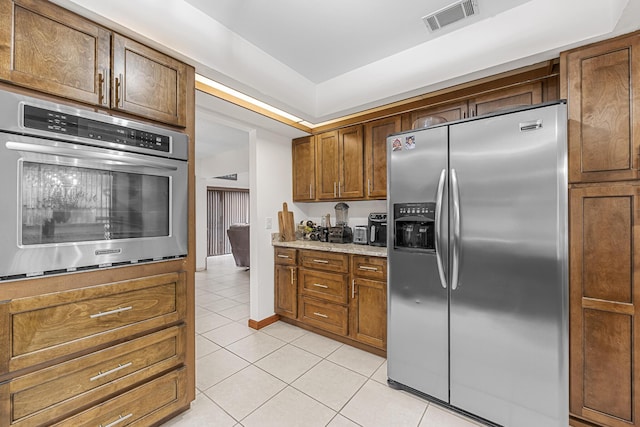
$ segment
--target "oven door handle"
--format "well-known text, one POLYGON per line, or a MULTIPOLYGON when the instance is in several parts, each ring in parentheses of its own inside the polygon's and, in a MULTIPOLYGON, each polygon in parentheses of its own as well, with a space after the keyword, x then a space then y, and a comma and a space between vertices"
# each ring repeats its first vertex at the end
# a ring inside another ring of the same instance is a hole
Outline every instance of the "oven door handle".
POLYGON ((174 171, 178 169, 177 167, 158 160, 135 157, 130 156, 126 153, 107 150, 95 151, 87 147, 77 148, 71 148, 56 146, 52 146, 9 141, 5 144, 7 149, 23 152, 28 152, 48 155, 68 157, 80 159, 97 160, 102 161, 107 164, 115 165, 134 166, 142 166, 165 170, 169 170, 174 171))

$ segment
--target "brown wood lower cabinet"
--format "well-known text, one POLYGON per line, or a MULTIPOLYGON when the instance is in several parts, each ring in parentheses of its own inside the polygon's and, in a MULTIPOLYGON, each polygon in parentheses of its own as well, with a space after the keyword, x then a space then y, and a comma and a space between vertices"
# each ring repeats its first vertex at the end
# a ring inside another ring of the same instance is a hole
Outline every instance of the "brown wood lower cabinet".
POLYGON ((331 332, 344 336, 348 335, 348 306, 329 302, 323 300, 302 295, 300 299, 300 320, 306 323, 331 332))
POLYGON ((575 187, 570 190, 570 310, 571 326, 570 341, 570 411, 573 416, 604 426, 639 426, 640 407, 637 387, 640 373, 640 328, 635 321, 639 308, 635 302, 640 300, 640 268, 638 255, 640 238, 640 185, 619 183, 575 187))
POLYGON ((122 426, 126 425, 145 426, 153 425, 186 404, 186 372, 183 368, 174 371, 105 402, 97 406, 70 418, 53 425, 53 427, 65 427, 122 426))
POLYGON ((380 354, 386 353, 386 259, 381 257, 357 255, 335 252, 275 247, 275 311, 287 321, 343 341, 380 354), (292 259, 298 261, 294 266, 292 259))
POLYGON ((282 316, 294 319, 297 317, 297 277, 296 256, 297 254, 295 249, 281 248, 275 248, 274 291, 274 312, 282 316))
POLYGON ((108 425, 120 420, 121 425, 149 425, 188 405, 185 363, 187 349, 186 314, 186 273, 177 272, 11 300, 0 306, 0 325, 4 329, 0 335, 0 366, 7 366, 6 381, 0 384, 0 426, 55 426, 108 425))

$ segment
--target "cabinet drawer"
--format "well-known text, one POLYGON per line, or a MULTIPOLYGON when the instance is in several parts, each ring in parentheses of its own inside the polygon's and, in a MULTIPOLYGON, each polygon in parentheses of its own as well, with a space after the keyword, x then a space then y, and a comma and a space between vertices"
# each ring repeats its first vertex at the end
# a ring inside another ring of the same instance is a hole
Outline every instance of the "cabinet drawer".
POLYGON ((10 303, 10 336, 12 343, 11 349, 10 370, 19 369, 101 345, 155 328, 178 322, 186 316, 186 286, 184 273, 171 273, 92 287, 15 300, 10 303))
POLYGON ((186 386, 186 368, 181 368, 114 398, 74 416, 52 425, 56 427, 83 427, 108 426, 119 427, 131 425, 140 426, 149 426, 188 404, 186 400, 187 393, 186 386))
POLYGON ((307 268, 330 271, 337 273, 347 273, 349 268, 348 255, 340 253, 336 253, 320 251, 301 250, 300 253, 300 265, 307 268))
POLYGON ((289 248, 275 247, 274 260, 275 258, 275 264, 284 265, 296 265, 297 257, 296 258, 297 253, 296 249, 289 248))
POLYGON ((310 325, 341 335, 347 335, 348 331, 348 307, 337 304, 321 301, 303 296, 301 299, 301 310, 302 316, 301 320, 310 325))
POLYGON ((387 282, 387 263, 385 258, 379 257, 374 257, 358 255, 352 255, 352 265, 351 269, 353 276, 363 278, 387 282))
POLYGON ((341 274, 313 271, 315 270, 299 269, 299 282, 302 294, 316 297, 339 303, 347 303, 348 285, 348 281, 346 275, 341 274))
POLYGON ((120 390, 141 382, 148 378, 176 367, 184 362, 185 344, 185 326, 171 328, 146 336, 18 378, 9 384, 12 407, 12 424, 19 425, 45 424, 55 418, 57 414, 69 413, 75 409, 99 401, 120 390))

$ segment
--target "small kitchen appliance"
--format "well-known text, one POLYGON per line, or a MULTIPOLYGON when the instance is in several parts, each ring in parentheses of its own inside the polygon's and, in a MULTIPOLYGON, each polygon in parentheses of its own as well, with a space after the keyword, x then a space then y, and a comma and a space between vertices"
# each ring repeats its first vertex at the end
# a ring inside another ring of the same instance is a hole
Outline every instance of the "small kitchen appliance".
POLYGON ((368 219, 368 244, 372 246, 380 246, 385 247, 387 240, 387 213, 370 213, 368 219))
POLYGON ((340 202, 335 205, 336 217, 336 226, 329 228, 328 242, 333 243, 351 243, 353 240, 353 231, 348 225, 348 211, 349 207, 346 203, 340 202))
POLYGON ((353 243, 357 244, 361 244, 365 245, 368 244, 368 227, 364 225, 358 225, 354 227, 353 242, 353 243))

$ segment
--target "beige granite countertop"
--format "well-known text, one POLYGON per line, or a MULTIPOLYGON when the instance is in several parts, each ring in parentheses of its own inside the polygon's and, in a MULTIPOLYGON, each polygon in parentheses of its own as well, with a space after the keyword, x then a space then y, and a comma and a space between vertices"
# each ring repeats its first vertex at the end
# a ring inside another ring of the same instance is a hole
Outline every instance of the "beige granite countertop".
POLYGON ((272 245, 275 246, 301 249, 316 250, 332 252, 336 252, 353 254, 370 256, 387 257, 387 247, 372 246, 349 243, 344 244, 323 242, 310 240, 280 241, 278 233, 274 233, 272 237, 272 245))

